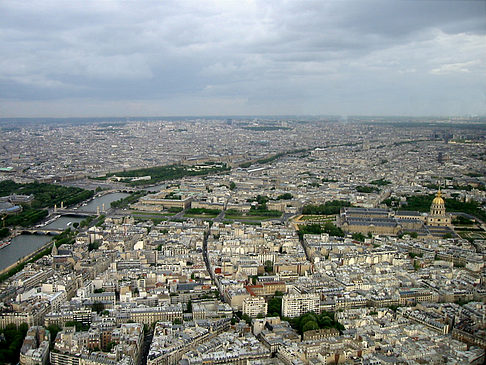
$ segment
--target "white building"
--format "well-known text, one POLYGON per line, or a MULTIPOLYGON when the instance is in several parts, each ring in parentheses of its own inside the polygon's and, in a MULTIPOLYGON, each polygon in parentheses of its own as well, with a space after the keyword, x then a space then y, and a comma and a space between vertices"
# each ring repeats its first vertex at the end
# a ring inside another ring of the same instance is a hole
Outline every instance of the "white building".
POLYGON ((282 303, 282 315, 285 317, 296 317, 307 312, 313 311, 314 312, 318 312, 319 308, 320 298, 318 294, 287 294, 283 296, 282 303))
POLYGON ((243 314, 245 314, 249 316, 254 318, 258 316, 260 314, 266 315, 267 311, 267 306, 268 306, 264 298, 260 297, 253 296, 251 297, 245 298, 243 301, 242 310, 243 314))

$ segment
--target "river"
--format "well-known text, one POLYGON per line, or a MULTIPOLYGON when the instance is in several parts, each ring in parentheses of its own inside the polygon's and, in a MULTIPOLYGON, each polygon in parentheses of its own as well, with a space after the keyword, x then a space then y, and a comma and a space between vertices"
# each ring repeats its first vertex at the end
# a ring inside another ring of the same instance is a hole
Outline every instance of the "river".
MULTIPOLYGON (((0 250, 0 271, 14 263, 21 258, 30 254, 51 240, 52 240, 53 236, 45 235, 32 235, 22 234, 12 239, 10 245, 0 250)), ((126 193, 111 193, 94 199, 84 206, 82 206, 77 210, 80 212, 91 213, 95 214, 99 205, 101 213, 103 204, 105 204, 105 208, 106 210, 110 208, 110 203, 130 195, 126 193)), ((71 227, 73 223, 82 221, 84 217, 68 216, 62 216, 44 227, 42 228, 63 229, 71 227)))
POLYGON ((97 213, 97 207, 99 207, 101 214, 103 211, 103 203, 106 211, 110 208, 111 202, 118 200, 125 197, 129 196, 131 194, 123 193, 110 193, 94 199, 84 206, 79 207, 77 210, 80 212, 90 212, 97 213))
POLYGON ((166 182, 165 184, 161 184, 153 186, 152 186, 145 188, 145 190, 150 191, 156 191, 158 192, 162 190, 166 189, 168 184, 166 182))
POLYGON ((45 235, 38 235, 22 234, 12 239, 10 245, 1 249, 0 250, 0 271, 14 263, 19 259, 30 254, 36 250, 41 247, 46 243, 53 239, 53 236, 45 235))
POLYGON ((72 224, 76 222, 78 223, 82 221, 84 219, 83 217, 69 216, 62 216, 60 217, 54 221, 43 227, 41 228, 52 229, 61 229, 63 230, 72 227, 72 224))

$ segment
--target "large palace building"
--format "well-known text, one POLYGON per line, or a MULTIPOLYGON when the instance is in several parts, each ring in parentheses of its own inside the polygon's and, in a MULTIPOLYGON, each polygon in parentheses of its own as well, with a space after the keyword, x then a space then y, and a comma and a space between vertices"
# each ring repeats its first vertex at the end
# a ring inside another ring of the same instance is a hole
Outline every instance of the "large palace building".
POLYGON ((387 235, 396 235, 406 232, 416 232, 419 236, 440 237, 450 234, 453 234, 450 214, 446 213, 445 203, 440 188, 432 202, 429 214, 412 211, 392 211, 387 209, 346 207, 342 209, 338 221, 342 229, 346 232, 367 234, 367 233, 387 235))

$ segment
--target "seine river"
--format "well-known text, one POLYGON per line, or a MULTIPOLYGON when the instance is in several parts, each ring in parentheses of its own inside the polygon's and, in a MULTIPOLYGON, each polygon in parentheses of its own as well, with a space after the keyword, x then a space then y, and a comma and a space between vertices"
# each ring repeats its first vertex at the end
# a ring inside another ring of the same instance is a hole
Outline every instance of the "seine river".
POLYGON ((28 255, 37 249, 41 247, 46 243, 52 240, 53 236, 45 235, 32 235, 22 234, 12 239, 10 245, 0 250, 0 270, 4 269, 14 263, 19 259, 23 257, 28 255))
POLYGON ((104 204, 106 210, 110 209, 110 203, 130 195, 126 193, 110 193, 112 194, 107 194, 101 197, 96 198, 88 203, 87 205, 79 207, 77 211, 84 212, 97 212, 97 207, 99 207, 101 213, 104 204))
MULTIPOLYGON (((32 235, 22 234, 12 239, 10 245, 0 250, 0 271, 14 263, 21 258, 28 255, 48 242, 52 240, 53 236, 45 235, 32 235)), ((125 193, 112 193, 94 199, 84 206, 79 207, 77 211, 95 213, 99 205, 101 213, 103 203, 106 210, 110 208, 110 203, 130 195, 125 193)), ((72 226, 73 223, 82 221, 84 217, 66 216, 62 216, 57 219, 46 226, 46 228, 61 229, 65 229, 72 226)))
POLYGON ((64 229, 72 227, 72 224, 76 222, 78 223, 82 221, 84 219, 83 217, 67 216, 62 216, 57 219, 49 224, 43 227, 44 228, 59 229, 64 229))

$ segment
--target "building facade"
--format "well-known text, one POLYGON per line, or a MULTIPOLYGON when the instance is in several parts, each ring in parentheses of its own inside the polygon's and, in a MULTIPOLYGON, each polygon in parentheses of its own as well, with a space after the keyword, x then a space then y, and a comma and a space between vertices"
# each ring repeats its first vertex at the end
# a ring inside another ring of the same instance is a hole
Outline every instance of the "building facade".
POLYGON ((428 216, 426 221, 428 226, 447 227, 451 226, 451 216, 446 213, 445 202, 441 195, 440 188, 436 196, 433 200, 431 205, 430 212, 428 216))
POLYGON ((247 298, 243 300, 243 303, 242 312, 250 317, 256 317, 259 315, 266 315, 267 311, 267 304, 263 297, 253 297, 253 296, 247 298))
POLYGON ((283 296, 282 303, 282 315, 285 317, 296 317, 301 315, 307 312, 318 312, 319 310, 320 298, 318 294, 288 294, 283 296))

